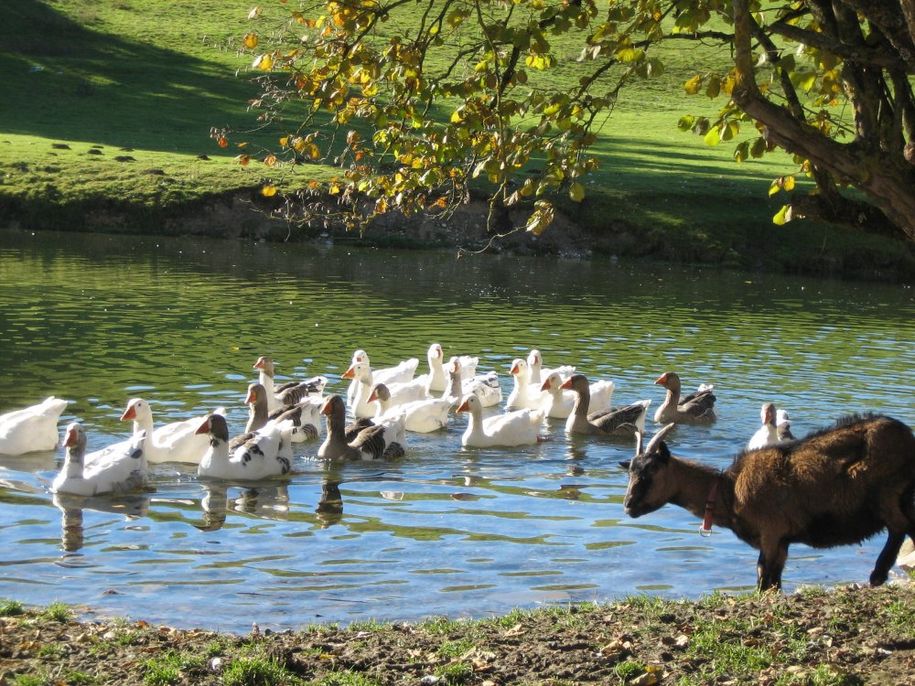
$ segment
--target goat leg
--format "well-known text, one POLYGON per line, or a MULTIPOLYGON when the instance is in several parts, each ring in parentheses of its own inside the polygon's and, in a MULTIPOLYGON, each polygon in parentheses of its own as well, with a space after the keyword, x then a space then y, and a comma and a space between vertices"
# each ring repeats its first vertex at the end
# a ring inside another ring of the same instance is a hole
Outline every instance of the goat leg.
POLYGON ((763 541, 760 550, 757 566, 758 579, 757 584, 758 591, 762 592, 770 589, 781 590, 781 578, 788 553, 788 545, 780 540, 774 544, 763 541))
POLYGON ((904 533, 895 532, 891 530, 889 532, 887 540, 876 561, 874 568, 869 577, 870 585, 875 587, 881 585, 887 580, 889 570, 894 564, 905 537, 904 533))

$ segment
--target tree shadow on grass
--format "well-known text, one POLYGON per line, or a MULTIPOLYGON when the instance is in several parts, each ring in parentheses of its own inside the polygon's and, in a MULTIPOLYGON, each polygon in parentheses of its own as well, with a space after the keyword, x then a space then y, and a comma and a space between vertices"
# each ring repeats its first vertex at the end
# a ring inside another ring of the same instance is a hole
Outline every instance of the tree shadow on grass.
POLYGON ((0 73, 5 74, 7 103, 0 111, 0 131, 59 139, 89 141, 116 146, 186 153, 214 152, 215 144, 207 137, 210 126, 250 126, 254 117, 244 112, 247 101, 255 94, 255 84, 244 78, 234 78, 224 65, 118 36, 94 31, 36 0, 19 0, 6 9, 0 35, 5 49, 0 55, 0 73))

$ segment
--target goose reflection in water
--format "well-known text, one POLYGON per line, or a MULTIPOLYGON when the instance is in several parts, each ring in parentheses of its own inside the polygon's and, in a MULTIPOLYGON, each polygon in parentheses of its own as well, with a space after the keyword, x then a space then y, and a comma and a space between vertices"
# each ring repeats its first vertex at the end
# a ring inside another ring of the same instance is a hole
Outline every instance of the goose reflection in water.
POLYGON ((150 496, 143 494, 136 494, 117 496, 97 496, 87 497, 68 494, 53 494, 52 502, 61 512, 61 548, 68 553, 76 552, 84 546, 84 524, 83 509, 124 515, 129 520, 148 515, 150 496))
POLYGON ((220 529, 225 523, 228 510, 268 519, 287 520, 289 511, 289 496, 287 483, 252 486, 243 486, 214 480, 201 483, 205 492, 201 499, 201 508, 203 512, 203 523, 195 526, 204 531, 214 531, 220 529), (234 487, 242 489, 240 494, 230 496, 229 489, 234 487))

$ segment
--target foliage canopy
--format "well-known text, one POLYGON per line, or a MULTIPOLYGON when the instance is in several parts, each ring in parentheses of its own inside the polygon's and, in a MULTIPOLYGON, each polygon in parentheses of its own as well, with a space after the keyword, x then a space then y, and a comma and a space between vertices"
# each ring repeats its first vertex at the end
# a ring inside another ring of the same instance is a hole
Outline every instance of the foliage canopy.
MULTIPOLYGON (((447 213, 469 198, 472 187, 483 190, 489 198, 491 232, 524 229, 538 235, 552 222, 557 191, 579 203, 585 196, 584 178, 598 164, 588 151, 627 83, 659 76, 665 70, 662 43, 718 45, 725 57, 720 64, 699 64, 682 85, 686 93, 720 102, 716 116, 683 115, 679 127, 702 135, 707 143, 731 142, 737 162, 782 148, 795 156, 799 173, 813 180, 811 194, 796 193, 794 175, 775 180, 771 193, 786 193, 788 200, 772 220, 780 224, 805 215, 915 240, 915 0, 609 0, 342 0, 294 3, 282 0, 277 7, 251 9, 252 28, 242 40, 261 76, 261 96, 252 103, 262 119, 287 127, 276 149, 239 155, 242 165, 256 157, 269 166, 318 160, 335 164, 341 172, 327 183, 312 181, 305 193, 287 198, 287 210, 307 222, 326 216, 315 197, 329 193, 337 198, 340 213, 350 225, 390 211, 447 213), (528 208, 526 226, 510 227, 506 207, 528 208), (575 74, 573 88, 555 74, 575 74)), ((213 131, 220 144, 228 144, 231 131, 213 131)), ((276 186, 267 185, 264 194, 276 194, 276 186)))

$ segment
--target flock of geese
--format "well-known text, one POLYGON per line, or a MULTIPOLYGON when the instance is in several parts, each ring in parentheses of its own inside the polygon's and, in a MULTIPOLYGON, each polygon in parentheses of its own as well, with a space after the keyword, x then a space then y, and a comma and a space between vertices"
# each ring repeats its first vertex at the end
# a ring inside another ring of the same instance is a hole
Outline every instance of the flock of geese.
MULTIPOLYGON (((611 405, 615 384, 607 379, 591 382, 569 365, 547 370, 538 349, 513 361, 510 371, 514 384, 502 410, 503 394, 497 373, 477 374, 478 357, 453 357, 446 363, 442 346, 435 342, 427 352, 429 372, 416 376, 418 361, 415 357, 388 368, 374 369, 365 350, 357 350, 342 378, 351 380, 345 396, 323 394, 329 379, 322 376, 276 385, 273 359, 263 356, 255 362, 259 380, 249 386, 245 401, 250 413, 244 432, 231 438, 223 407, 207 415, 155 427, 150 405, 140 397, 129 400, 120 420, 133 422, 132 437, 86 454, 86 433, 78 421, 68 425, 61 440, 66 452, 63 466, 51 485, 51 492, 86 496, 148 489, 147 464, 178 461, 197 465, 198 476, 241 481, 253 481, 281 476, 292 470, 292 444, 324 438, 317 451, 318 458, 329 460, 389 459, 403 456, 407 432, 426 433, 445 429, 453 412, 470 415, 460 443, 467 448, 510 447, 533 444, 545 438, 541 433, 545 418, 564 419, 566 433, 622 437, 643 432, 650 399, 621 406, 611 405)), ((58 421, 68 402, 52 396, 36 405, 0 415, 0 453, 11 455, 53 450, 58 446, 58 421)), ((715 420, 713 387, 703 384, 696 392, 682 396, 679 375, 667 371, 654 382, 666 389, 666 398, 653 416, 657 423, 709 423, 715 420)), ((768 403, 761 410, 762 425, 747 446, 752 449, 792 438, 787 413, 768 403)))

